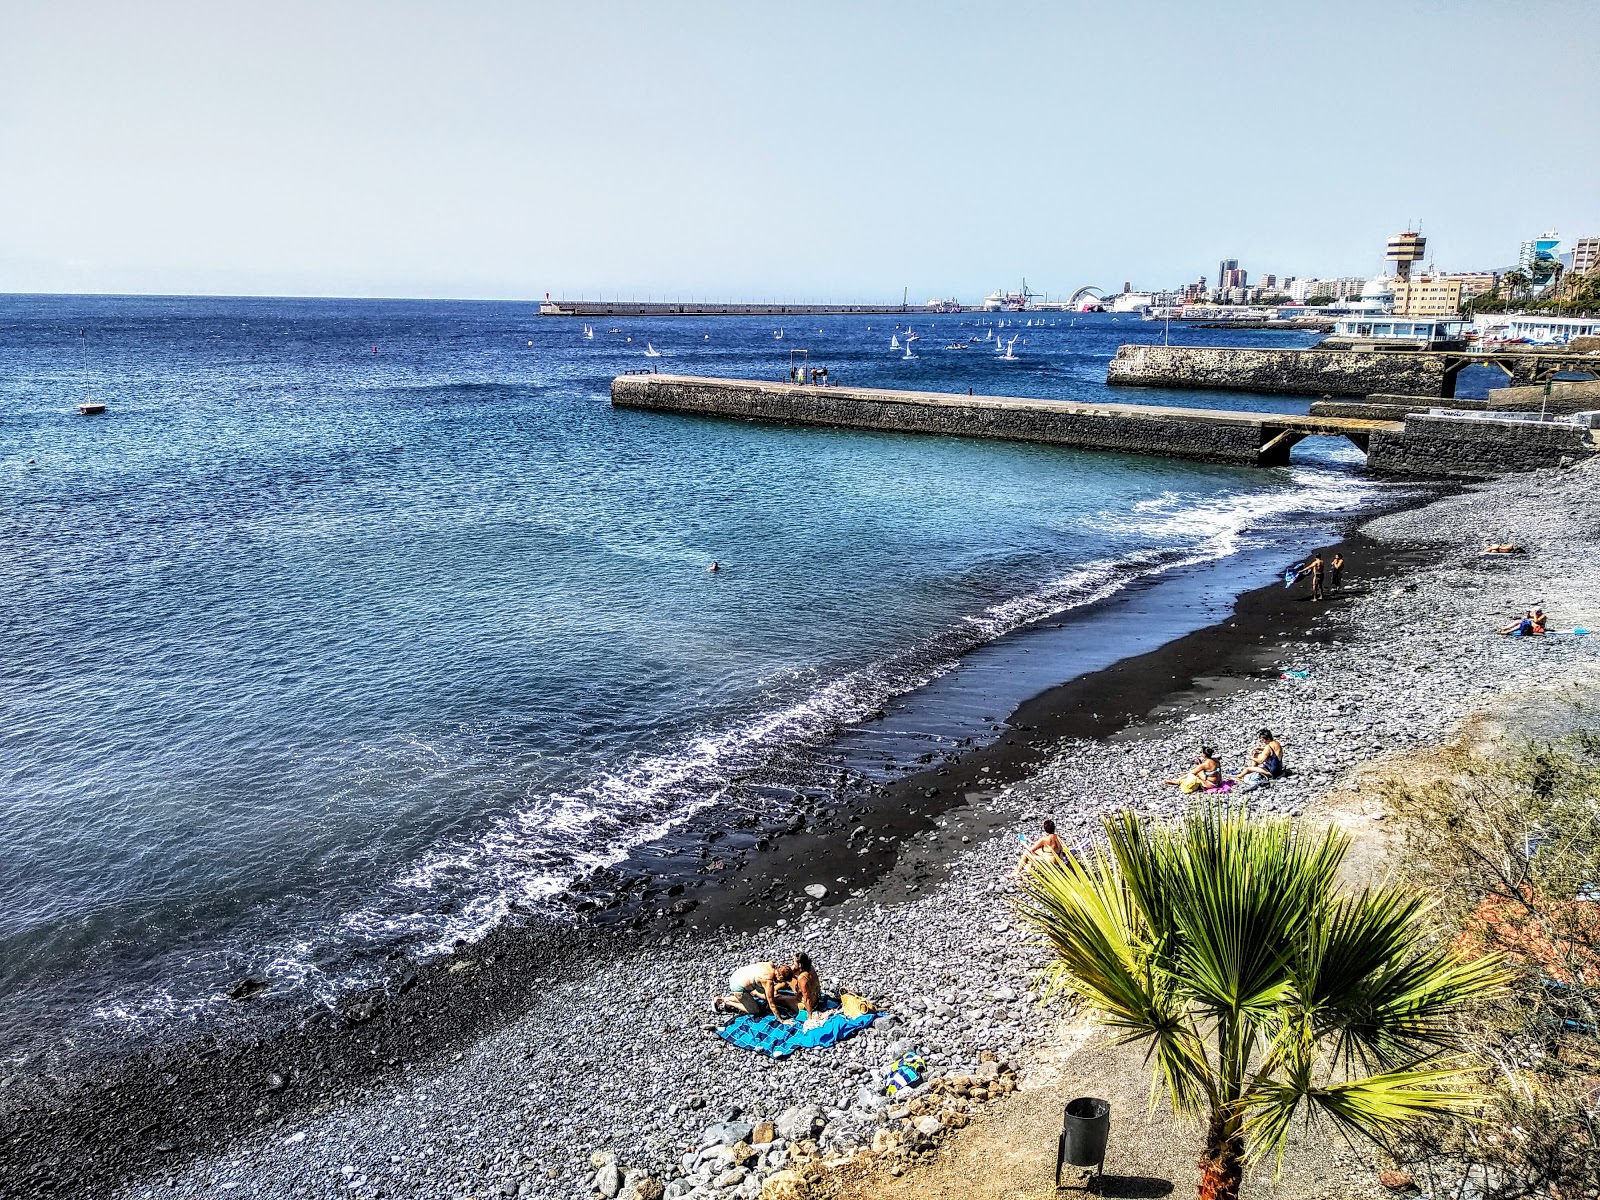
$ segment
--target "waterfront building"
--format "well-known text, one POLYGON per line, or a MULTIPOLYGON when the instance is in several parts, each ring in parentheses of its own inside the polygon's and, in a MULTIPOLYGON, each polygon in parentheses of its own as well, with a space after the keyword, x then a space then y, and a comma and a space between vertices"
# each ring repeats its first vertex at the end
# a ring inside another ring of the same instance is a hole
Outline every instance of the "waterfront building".
POLYGON ((1465 322, 1431 318, 1413 318, 1363 313, 1353 313, 1336 320, 1332 338, 1344 341, 1424 349, 1443 346, 1460 341, 1467 327, 1465 322))
POLYGON ((1482 343, 1501 342, 1524 342, 1541 345, 1564 345, 1574 338, 1600 336, 1600 318, 1582 318, 1551 316, 1540 314, 1486 314, 1476 317, 1473 323, 1474 332, 1482 343))
POLYGON ((1400 280, 1394 284, 1392 310, 1395 316, 1421 317, 1447 317, 1459 314, 1462 300, 1462 287, 1460 281, 1440 276, 1423 276, 1414 281, 1400 280))
POLYGON ((1228 278, 1229 271, 1238 270, 1238 259, 1224 259, 1219 262, 1217 278, 1217 289, 1225 289, 1230 286, 1228 278))
POLYGON ((1586 275, 1600 267, 1600 237, 1583 237, 1576 239, 1574 245, 1571 270, 1576 275, 1586 275))
POLYGON ((1491 271, 1485 272, 1454 272, 1441 275, 1436 278, 1460 284, 1460 303, 1464 304, 1495 289, 1499 281, 1498 273, 1491 271))

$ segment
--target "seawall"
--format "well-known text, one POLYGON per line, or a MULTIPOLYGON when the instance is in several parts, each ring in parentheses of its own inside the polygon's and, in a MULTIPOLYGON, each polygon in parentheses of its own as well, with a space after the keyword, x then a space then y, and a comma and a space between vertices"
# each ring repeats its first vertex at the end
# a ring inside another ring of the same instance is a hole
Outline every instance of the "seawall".
POLYGON ((612 381, 611 400, 614 407, 708 417, 865 430, 1016 440, 1092 450, 1186 458, 1228 464, 1266 467, 1287 465, 1293 445, 1308 435, 1343 436, 1367 452, 1369 469, 1381 474, 1478 478, 1561 465, 1595 453, 1588 429, 1577 424, 1437 416, 1396 408, 1397 419, 1377 420, 1332 416, 1253 413, 1126 404, 1086 405, 1062 402, 641 373, 619 376, 612 381))
POLYGON ((1412 414, 1405 417, 1402 431, 1384 430, 1374 434, 1369 444, 1367 468, 1381 474, 1448 477, 1474 479, 1574 464, 1596 453, 1587 427, 1568 423, 1412 414))
POLYGON ((1085 405, 1063 402, 710 378, 640 374, 619 376, 612 382, 611 402, 618 407, 795 424, 1036 442, 1085 449, 1174 457, 1251 466, 1285 465, 1292 445, 1309 432, 1345 435, 1364 447, 1369 433, 1381 423, 1130 404, 1085 405))
POLYGON ((1447 376, 1447 361, 1443 356, 1334 350, 1172 346, 1124 344, 1108 367, 1107 383, 1113 386, 1232 390, 1337 396, 1364 396, 1381 393, 1428 397, 1447 396, 1452 382, 1447 376))

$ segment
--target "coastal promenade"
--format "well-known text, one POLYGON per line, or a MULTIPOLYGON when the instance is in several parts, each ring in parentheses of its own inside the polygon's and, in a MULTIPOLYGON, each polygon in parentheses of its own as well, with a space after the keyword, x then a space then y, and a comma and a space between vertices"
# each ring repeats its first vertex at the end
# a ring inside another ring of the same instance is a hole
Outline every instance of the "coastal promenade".
POLYGON ((1344 437, 1367 453, 1370 470, 1386 474, 1480 478, 1585 458, 1593 451, 1587 429, 1577 425, 1495 420, 1468 421, 1424 413, 1403 414, 1403 419, 1261 413, 1153 405, 1098 404, 658 374, 630 374, 614 378, 610 398, 614 407, 702 416, 856 429, 1024 441, 1091 450, 1154 455, 1257 467, 1287 466, 1293 446, 1308 436, 1344 437))

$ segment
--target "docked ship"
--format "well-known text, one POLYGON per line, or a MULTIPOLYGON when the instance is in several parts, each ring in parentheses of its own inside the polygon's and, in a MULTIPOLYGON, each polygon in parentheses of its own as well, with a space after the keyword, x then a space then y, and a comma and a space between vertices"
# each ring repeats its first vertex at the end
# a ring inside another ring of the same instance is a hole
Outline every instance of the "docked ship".
POLYGON ((1037 294, 1030 291, 1024 277, 1020 291, 1012 292, 997 290, 986 297, 982 306, 985 311, 1007 311, 1020 312, 1026 310, 1037 294))

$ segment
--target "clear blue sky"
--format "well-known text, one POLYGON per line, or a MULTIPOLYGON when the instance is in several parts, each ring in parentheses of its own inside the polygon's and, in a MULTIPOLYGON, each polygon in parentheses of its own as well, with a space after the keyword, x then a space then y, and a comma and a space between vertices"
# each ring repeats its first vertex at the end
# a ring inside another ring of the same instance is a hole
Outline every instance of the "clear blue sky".
POLYGON ((1489 268, 1513 262, 1520 239, 1554 226, 1565 239, 1600 233, 1600 2, 1298 3, 816 3, 305 3, 0 1, 0 291, 50 291, 530 297, 543 294, 848 299, 955 294, 966 302, 1025 276, 1036 289, 1175 285, 1236 256, 1253 274, 1372 274, 1386 237, 1419 217, 1441 268, 1489 268))

